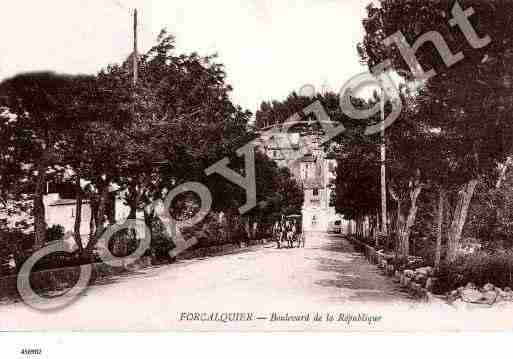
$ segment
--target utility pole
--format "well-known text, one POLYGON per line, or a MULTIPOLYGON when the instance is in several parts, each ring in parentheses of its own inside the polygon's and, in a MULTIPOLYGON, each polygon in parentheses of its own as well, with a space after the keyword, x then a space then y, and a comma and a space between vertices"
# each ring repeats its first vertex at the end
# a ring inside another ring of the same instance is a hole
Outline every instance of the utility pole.
MULTIPOLYGON (((133 42, 132 65, 133 74, 132 83, 132 104, 131 108, 132 116, 133 121, 136 117, 136 87, 138 80, 138 36, 138 14, 137 9, 134 9, 133 16, 133 42)), ((128 244, 126 240, 119 243, 118 251, 122 253, 125 257, 128 253, 128 244)), ((132 227, 131 233, 137 240, 137 229, 132 227)), ((136 220, 137 216, 137 212, 135 218, 131 218, 129 216, 128 220, 136 220)), ((125 259, 123 256, 122 263, 125 267, 125 259)))
POLYGON ((137 9, 134 10, 133 31, 133 38, 134 42, 133 47, 134 47, 133 54, 133 82, 134 88, 137 83, 138 79, 138 25, 138 14, 137 9))
POLYGON ((381 144, 380 148, 381 156, 381 210, 382 214, 381 219, 382 225, 381 229, 382 235, 387 236, 388 232, 387 225, 387 204, 386 181, 386 155, 385 132, 385 92, 382 87, 381 94, 381 144))

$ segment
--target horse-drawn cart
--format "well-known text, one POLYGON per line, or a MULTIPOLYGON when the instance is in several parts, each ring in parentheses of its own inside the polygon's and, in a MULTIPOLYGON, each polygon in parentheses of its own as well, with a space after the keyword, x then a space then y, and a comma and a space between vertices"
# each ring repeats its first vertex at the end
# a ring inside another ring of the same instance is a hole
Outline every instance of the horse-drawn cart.
POLYGON ((296 248, 304 247, 305 243, 305 237, 303 232, 302 219, 302 215, 292 214, 294 215, 282 216, 280 220, 276 221, 273 227, 273 235, 274 239, 277 243, 277 248, 281 248, 285 244, 289 248, 296 248))

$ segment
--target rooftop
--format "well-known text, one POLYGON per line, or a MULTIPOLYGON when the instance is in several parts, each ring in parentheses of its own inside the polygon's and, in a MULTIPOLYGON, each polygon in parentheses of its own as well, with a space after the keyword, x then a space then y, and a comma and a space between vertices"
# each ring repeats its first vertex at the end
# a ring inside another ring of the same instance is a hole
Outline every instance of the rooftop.
MULTIPOLYGON (((49 204, 49 206, 61 206, 74 205, 76 204, 76 200, 74 199, 59 199, 54 202, 49 204)), ((89 200, 83 200, 84 205, 85 204, 89 203, 89 200)))

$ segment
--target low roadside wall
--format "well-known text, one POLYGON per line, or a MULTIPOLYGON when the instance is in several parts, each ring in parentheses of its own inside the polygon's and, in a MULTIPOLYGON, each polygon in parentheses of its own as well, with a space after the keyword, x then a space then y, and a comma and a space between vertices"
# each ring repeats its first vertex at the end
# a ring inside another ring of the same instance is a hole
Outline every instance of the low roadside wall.
POLYGON ((394 255, 386 254, 365 243, 364 243, 353 237, 346 237, 357 249, 361 251, 369 262, 376 265, 382 270, 384 275, 394 278, 399 282, 400 286, 409 291, 414 296, 422 300, 428 300, 432 295, 431 290, 434 284, 437 279, 434 275, 434 269, 431 267, 421 267, 414 269, 409 269, 403 270, 394 266, 394 255))
POLYGON ((266 240, 254 240, 256 241, 241 242, 240 245, 232 243, 214 246, 194 249, 188 250, 181 253, 177 256, 177 260, 183 260, 197 258, 219 255, 228 254, 232 252, 237 251, 241 249, 249 247, 263 244, 267 242, 266 240))
POLYGON ((504 288, 499 288, 490 283, 486 284, 480 288, 472 283, 467 283, 467 285, 444 295, 434 295, 431 290, 435 287, 438 280, 434 268, 427 266, 422 266, 417 268, 403 269, 394 267, 394 256, 385 254, 369 245, 351 237, 346 237, 357 249, 361 251, 370 262, 376 265, 382 270, 384 275, 394 277, 401 287, 420 300, 453 306, 458 309, 472 309, 502 306, 513 306, 513 289, 508 287, 504 288))
MULTIPOLYGON (((51 291, 61 291, 71 287, 78 281, 80 272, 80 267, 76 266, 33 272, 30 277, 30 281, 32 286, 36 292, 41 293, 51 291)), ((244 250, 248 247, 260 245, 266 243, 265 239, 258 241, 251 241, 240 245, 234 244, 226 244, 189 250, 182 253, 176 258, 179 260, 186 260, 196 258, 229 254, 244 250)), ((109 277, 142 269, 151 266, 151 259, 145 256, 127 268, 113 267, 105 263, 92 263, 92 273, 90 285, 109 277)), ((0 301, 12 300, 16 300, 20 298, 17 288, 17 275, 11 275, 0 277, 0 301)))
MULTIPOLYGON (((70 287, 78 281, 80 273, 80 266, 40 271, 31 273, 30 280, 32 288, 38 293, 57 290, 60 291, 70 287)), ((13 299, 15 300, 20 298, 17 288, 17 275, 11 275, 0 278, 0 300, 13 299)), ((103 278, 120 274, 127 271, 126 269, 117 267, 112 267, 104 263, 92 263, 92 274, 90 283, 94 283, 103 278)))

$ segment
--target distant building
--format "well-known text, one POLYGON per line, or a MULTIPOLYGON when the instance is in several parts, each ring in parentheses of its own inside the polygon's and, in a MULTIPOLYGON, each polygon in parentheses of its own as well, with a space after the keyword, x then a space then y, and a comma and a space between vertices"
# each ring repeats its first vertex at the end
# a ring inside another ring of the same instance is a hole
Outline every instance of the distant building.
POLYGON ((271 126, 262 130, 259 137, 260 149, 264 152, 280 166, 287 167, 302 187, 304 191, 305 199, 302 211, 304 231, 328 231, 330 224, 340 221, 346 223, 341 215, 337 214, 334 207, 330 205, 330 200, 334 187, 333 181, 336 176, 336 159, 325 151, 320 142, 322 133, 317 122, 298 121, 295 125, 288 124, 271 126))
MULTIPOLYGON (((43 201, 45 208, 45 219, 48 228, 57 225, 62 226, 66 232, 74 232, 74 228, 76 216, 76 207, 75 190, 73 184, 69 182, 60 180, 52 180, 47 182, 43 201)), ((122 222, 128 217, 130 210, 123 200, 123 192, 120 192, 118 186, 112 185, 110 191, 110 195, 106 202, 106 214, 109 222, 114 223, 122 222)), ((17 210, 14 203, 8 203, 6 207, 0 210, 0 220, 6 220, 8 227, 14 228, 18 222, 25 222, 27 226, 24 231, 27 233, 33 232, 33 218, 28 211, 17 210)), ((80 234, 87 241, 90 231, 91 207, 88 199, 84 198, 82 203, 81 214, 81 225, 80 234)), ((30 208, 33 202, 32 195, 25 195, 23 202, 24 207, 30 208)), ((84 181, 82 188, 87 186, 88 182, 84 181)), ((138 217, 143 217, 141 213, 138 213, 138 217)))
MULTIPOLYGON (((63 198, 59 193, 51 193, 44 196, 43 200, 45 205, 45 219, 48 227, 55 225, 59 225, 64 227, 65 232, 74 232, 74 228, 76 217, 76 200, 63 198)), ((111 223, 121 222, 128 217, 130 209, 114 191, 107 202, 107 216, 111 223)), ((87 238, 90 233, 90 227, 91 209, 89 201, 84 199, 82 204, 81 215, 81 222, 80 233, 83 238, 87 238)))
MULTIPOLYGON (((45 206, 45 219, 48 228, 58 224, 63 227, 65 232, 75 233, 76 207, 76 200, 73 185, 68 182, 49 182, 47 186, 47 194, 42 198, 45 206)), ((117 186, 113 185, 110 189, 110 193, 106 202, 106 217, 110 223, 121 223, 128 218, 130 210, 123 200, 117 186)), ((80 233, 84 245, 88 243, 90 232, 91 208, 89 199, 84 198, 82 203, 80 233)), ((68 243, 75 243, 71 238, 68 243)), ((85 186, 87 182, 83 184, 85 186)))

